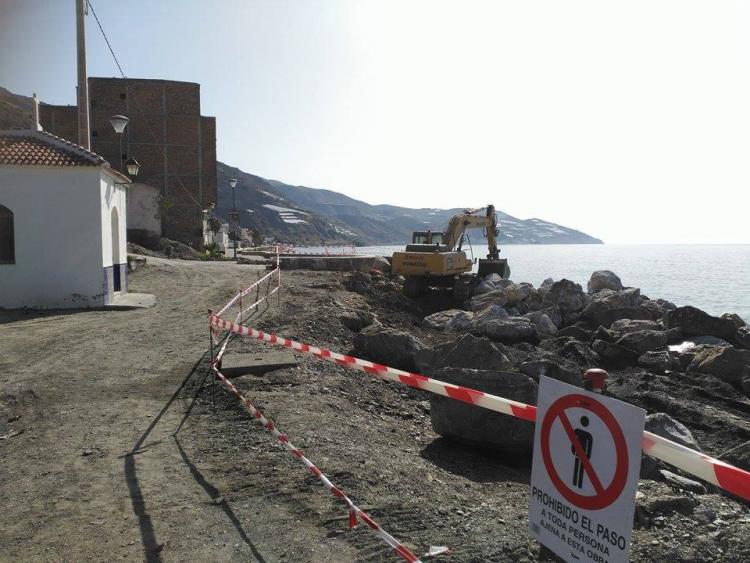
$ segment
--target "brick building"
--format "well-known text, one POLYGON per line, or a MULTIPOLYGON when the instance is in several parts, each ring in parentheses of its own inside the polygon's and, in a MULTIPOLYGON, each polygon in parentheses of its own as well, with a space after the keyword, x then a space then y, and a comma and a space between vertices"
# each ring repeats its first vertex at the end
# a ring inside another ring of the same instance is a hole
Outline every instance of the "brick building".
MULTIPOLYGON (((126 115, 130 120, 123 136, 123 160, 129 155, 135 157, 141 165, 137 182, 155 187, 161 194, 160 210, 163 236, 199 247, 202 243, 202 211, 217 199, 216 152, 216 132, 215 117, 200 116, 200 84, 154 79, 126 79, 89 77, 89 83, 91 149, 118 168, 120 161, 119 139, 109 122, 111 116, 117 114, 126 115)), ((40 120, 44 129, 57 136, 77 141, 77 107, 45 105, 40 106, 40 120)))

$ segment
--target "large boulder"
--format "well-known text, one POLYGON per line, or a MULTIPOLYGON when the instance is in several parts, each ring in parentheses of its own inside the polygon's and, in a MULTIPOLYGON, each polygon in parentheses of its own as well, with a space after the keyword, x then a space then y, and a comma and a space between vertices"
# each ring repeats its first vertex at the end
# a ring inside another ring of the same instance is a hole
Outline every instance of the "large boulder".
POLYGON ((557 353, 564 358, 577 364, 583 370, 600 367, 602 363, 601 359, 595 351, 585 343, 575 340, 570 340, 564 343, 557 353))
MULTIPOLYGON (((534 428, 532 423, 452 399, 435 395, 430 395, 430 412, 432 427, 436 433, 449 439, 469 445, 511 454, 528 453, 532 448, 534 428)), ((529 404, 535 404, 538 388, 537 384, 529 377, 521 373, 451 368, 442 368, 435 373, 435 378, 453 384, 474 389, 529 404)))
POLYGON ((732 338, 737 332, 738 328, 733 320, 725 318, 715 317, 708 314, 701 310, 691 306, 683 306, 666 312, 665 317, 665 324, 667 328, 680 328, 682 332, 685 336, 696 336, 709 335, 721 338, 726 340, 732 338))
POLYGON ((595 340, 601 340, 607 342, 615 342, 620 336, 619 334, 609 329, 599 326, 593 333, 591 339, 592 343, 595 340))
POLYGON ((415 355, 425 346, 420 340, 409 334, 377 325, 370 325, 354 336, 353 348, 353 355, 378 363, 404 370, 411 371, 416 370, 415 355))
POLYGON ((510 316, 504 308, 495 304, 488 304, 474 311, 473 324, 499 319, 502 320, 506 319, 510 316))
POLYGON ((453 342, 442 344, 429 348, 424 348, 416 354, 415 359, 419 372, 428 375, 441 368, 450 367, 488 370, 497 371, 508 371, 513 369, 513 365, 506 354, 506 349, 502 344, 494 343, 488 339, 474 336, 470 334, 465 334, 453 342))
MULTIPOLYGON (((704 336, 691 337, 690 340, 693 344, 698 345, 716 346, 725 347, 730 347, 733 345, 728 342, 720 338, 713 336, 706 335, 704 336)), ((678 329, 672 329, 675 330, 680 330, 678 329)))
POLYGON ((541 350, 537 350, 535 353, 531 354, 527 360, 521 363, 518 367, 520 371, 538 382, 541 375, 545 376, 577 386, 582 386, 583 382, 582 377, 582 370, 578 365, 553 353, 541 350))
POLYGON ((672 441, 692 449, 700 451, 699 445, 688 428, 678 421, 669 416, 668 414, 660 412, 645 416, 645 430, 672 441))
POLYGON ((744 370, 750 363, 750 351, 726 347, 701 346, 695 354, 687 368, 689 372, 696 372, 711 375, 728 383, 739 386, 741 385, 744 370))
POLYGON ((548 316, 550 319, 556 326, 559 329, 563 327, 563 318, 562 313, 558 306, 554 305, 550 305, 538 310, 548 316))
POLYGON ((722 315, 721 314, 721 318, 730 320, 739 328, 745 327, 748 325, 743 318, 738 315, 734 313, 726 313, 722 315))
POLYGON ((669 351, 648 351, 641 355, 637 361, 639 366, 646 368, 646 369, 660 373, 670 370, 674 367, 674 360, 669 351))
POLYGON ((641 300, 640 304, 641 308, 648 310, 654 319, 661 319, 667 311, 677 308, 676 305, 668 301, 661 299, 650 300, 644 296, 641 296, 641 300))
POLYGON ((601 340, 595 340, 592 344, 593 349, 602 359, 605 366, 612 367, 619 367, 636 364, 639 354, 631 349, 618 344, 601 340))
POLYGON ((535 327, 540 338, 546 338, 555 337, 558 331, 557 327, 547 315, 539 311, 538 311, 528 313, 523 316, 531 321, 535 327))
POLYGON ((746 326, 741 326, 738 330, 736 334, 734 335, 733 342, 735 346, 748 350, 750 350, 750 327, 746 326))
POLYGON ((568 314, 582 310, 586 304, 587 298, 580 285, 566 279, 551 284, 544 297, 544 306, 557 306, 564 317, 568 314))
POLYGON ((592 338, 593 332, 582 327, 576 325, 572 325, 561 329, 557 332, 558 337, 570 337, 574 338, 579 341, 583 342, 587 342, 592 338))
POLYGON ((507 299, 503 289, 497 289, 480 295, 476 295, 470 300, 469 307, 472 311, 479 309, 491 304, 494 304, 502 307, 506 305, 507 299))
POLYGON ((604 289, 593 295, 591 301, 581 313, 581 319, 587 322, 592 328, 600 326, 608 328, 616 321, 624 319, 639 320, 652 320, 653 314, 647 309, 640 306, 640 290, 636 288, 630 288, 620 291, 604 289))
POLYGON ((591 277, 587 284, 588 294, 594 294, 605 289, 619 291, 623 289, 622 283, 619 277, 614 273, 608 270, 600 270, 592 273, 591 277))
POLYGON ((662 349, 666 348, 668 340, 667 333, 663 331, 643 330, 642 331, 632 332, 626 334, 616 341, 617 344, 636 351, 640 354, 650 351, 662 349))
POLYGON ((639 288, 629 288, 617 291, 606 289, 600 291, 593 296, 589 305, 599 304, 612 309, 617 308, 638 307, 640 304, 640 298, 641 296, 639 288))
POLYGON ((466 332, 470 329, 474 321, 474 314, 469 312, 458 309, 441 311, 428 316, 423 319, 423 325, 426 327, 446 331, 466 332))
POLYGON ((538 336, 536 328, 530 320, 522 317, 509 317, 505 319, 499 319, 499 318, 488 320, 481 319, 475 323, 472 332, 479 335, 486 336, 491 339, 502 343, 527 342, 538 342, 538 336))
POLYGON ((496 273, 490 273, 484 277, 484 281, 488 282, 494 285, 500 283, 504 281, 503 277, 496 273))
POLYGON ((343 325, 354 332, 359 332, 364 328, 377 322, 375 315, 371 312, 360 309, 356 311, 347 311, 341 314, 339 318, 343 325))
POLYGON ((512 284, 505 288, 504 290, 506 297, 506 304, 509 306, 515 306, 529 297, 531 294, 536 292, 532 284, 524 282, 517 284, 512 284))
POLYGON ((661 330, 661 328, 657 322, 652 320, 645 320, 619 319, 621 320, 614 321, 609 328, 617 333, 624 334, 646 330, 661 330))
POLYGON ((486 281, 482 281, 474 288, 474 295, 480 295, 485 294, 490 292, 496 290, 496 288, 494 284, 490 282, 486 281))

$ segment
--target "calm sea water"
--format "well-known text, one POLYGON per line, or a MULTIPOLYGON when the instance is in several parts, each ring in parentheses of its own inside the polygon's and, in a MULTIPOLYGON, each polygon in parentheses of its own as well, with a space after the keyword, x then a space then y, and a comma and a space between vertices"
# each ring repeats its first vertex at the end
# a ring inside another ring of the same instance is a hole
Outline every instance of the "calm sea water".
MULTIPOLYGON (((566 278, 582 285, 584 289, 592 272, 601 269, 613 270, 626 286, 640 287, 642 293, 652 299, 661 298, 671 301, 677 305, 693 305, 711 314, 736 313, 750 323, 750 245, 608 245, 504 245, 501 250, 501 257, 508 259, 511 270, 511 279, 516 282, 527 281, 537 286, 548 277, 558 280, 566 278)), ((357 254, 377 254, 390 256, 394 250, 403 250, 403 246, 357 247, 357 254)), ((474 245, 474 256, 484 258, 487 252, 487 246, 474 245)))

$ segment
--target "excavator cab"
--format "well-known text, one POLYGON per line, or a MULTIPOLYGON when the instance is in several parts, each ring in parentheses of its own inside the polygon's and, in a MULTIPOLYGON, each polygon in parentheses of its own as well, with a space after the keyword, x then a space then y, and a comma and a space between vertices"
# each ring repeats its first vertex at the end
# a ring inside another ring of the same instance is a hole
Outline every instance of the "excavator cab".
POLYGON ((408 252, 447 252, 447 247, 443 241, 444 236, 442 232, 434 232, 427 230, 429 231, 417 231, 413 233, 412 239, 412 243, 407 245, 405 250, 408 252))
POLYGON ((433 232, 429 230, 427 231, 417 231, 413 233, 412 240, 412 244, 443 244, 443 236, 444 236, 442 232, 433 232))

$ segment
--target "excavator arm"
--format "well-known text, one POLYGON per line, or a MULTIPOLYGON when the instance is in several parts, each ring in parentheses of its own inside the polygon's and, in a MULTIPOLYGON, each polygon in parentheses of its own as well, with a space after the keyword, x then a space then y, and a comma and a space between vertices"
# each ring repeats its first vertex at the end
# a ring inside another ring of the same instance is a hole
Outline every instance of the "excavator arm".
POLYGON ((484 227, 488 243, 489 251, 487 258, 496 261, 499 257, 499 250, 497 246, 497 238, 498 232, 496 215, 494 205, 487 205, 485 216, 476 214, 486 208, 467 211, 460 215, 453 216, 450 221, 444 235, 444 242, 447 246, 449 251, 452 251, 459 247, 463 236, 466 229, 484 227))

